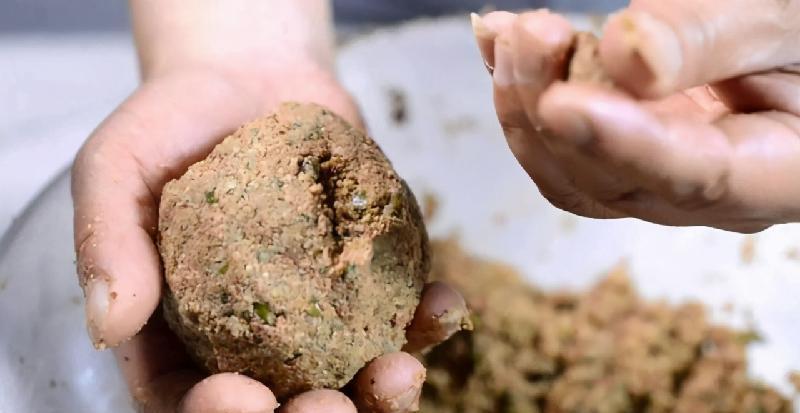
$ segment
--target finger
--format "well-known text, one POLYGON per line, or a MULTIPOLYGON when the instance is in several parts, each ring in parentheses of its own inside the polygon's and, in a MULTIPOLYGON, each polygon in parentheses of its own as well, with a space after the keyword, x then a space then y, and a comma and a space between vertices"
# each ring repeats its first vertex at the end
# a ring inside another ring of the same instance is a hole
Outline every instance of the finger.
POLYGON ((730 113, 731 109, 720 98, 715 89, 707 85, 704 85, 679 92, 662 99, 655 101, 647 101, 641 102, 642 106, 657 116, 661 115, 668 116, 678 116, 692 119, 701 122, 711 123, 730 113))
POLYGON ((446 284, 438 281, 425 285, 420 303, 417 308, 413 319, 406 332, 407 342, 403 350, 411 353, 421 351, 431 346, 441 343, 462 329, 471 330, 472 325, 465 300, 458 292, 446 284))
POLYGON ((280 411, 282 413, 316 413, 320 412, 333 413, 357 413, 356 407, 349 398, 340 392, 332 390, 314 390, 302 394, 292 399, 283 406, 280 411))
POLYGON ((587 195, 593 200, 601 204, 605 204, 610 200, 615 200, 629 196, 639 189, 638 183, 619 173, 616 168, 608 164, 608 162, 584 151, 582 146, 576 146, 569 143, 565 145, 563 140, 552 133, 549 138, 545 140, 546 145, 555 158, 563 168, 570 171, 571 181, 578 190, 587 195))
POLYGON ((800 153, 800 120, 795 116, 774 111, 754 114, 725 114, 714 120, 707 119, 707 113, 688 110, 678 114, 648 110, 657 104, 642 105, 621 94, 591 86, 556 84, 543 95, 540 113, 543 119, 565 146, 570 145, 619 176, 629 177, 642 186, 640 190, 619 199, 604 202, 611 208, 647 220, 669 225, 705 225, 742 232, 758 231, 776 223, 789 222, 799 216, 797 201, 800 197, 800 190, 793 182, 800 170, 800 165, 796 160, 800 153))
POLYGON ((773 71, 734 78, 720 82, 714 85, 714 89, 717 95, 734 111, 748 113, 773 110, 789 113, 800 117, 800 64, 773 71))
POLYGON ((781 0, 678 1, 641 0, 633 2, 630 8, 609 19, 601 46, 601 53, 604 65, 610 74, 617 82, 640 96, 651 98, 658 97, 686 88, 751 73, 763 71, 800 61, 800 49, 796 48, 797 28, 800 23, 800 2, 781 0))
POLYGON ((217 110, 214 102, 234 92, 229 85, 207 79, 192 79, 188 77, 178 82, 167 82, 145 85, 102 124, 79 152, 72 170, 72 189, 74 208, 75 244, 78 260, 78 272, 87 298, 86 311, 90 334, 96 347, 115 346, 132 336, 143 326, 158 304, 161 290, 160 260, 153 240, 157 229, 157 207, 161 189, 165 182, 179 175, 191 164, 205 156, 217 141, 234 127, 255 114, 253 108, 245 107, 223 112, 217 110), (202 93, 195 92, 193 86, 200 80, 205 86, 202 93))
POLYGON ((155 228, 155 200, 144 182, 140 180, 137 168, 119 147, 89 142, 79 154, 72 171, 72 189, 75 208, 74 224, 75 244, 79 277, 86 297, 86 312, 87 326, 94 345, 99 349, 117 345, 139 331, 158 305, 161 290, 160 263, 153 239, 155 228))
POLYGON ((183 345, 171 332, 161 317, 154 317, 140 333, 113 350, 125 380, 136 403, 144 413, 173 413, 177 411, 190 413, 221 412, 270 412, 276 408, 275 398, 266 387, 255 381, 246 377, 229 373, 214 375, 203 380, 205 375, 195 369, 183 349, 183 345))
MULTIPOLYGON (((602 171, 580 172, 577 167, 585 169, 591 165, 583 161, 554 152, 554 147, 547 147, 547 131, 539 130, 538 107, 541 93, 555 81, 563 79, 567 76, 569 56, 578 45, 582 48, 575 53, 588 59, 584 55, 594 50, 585 50, 582 36, 576 37, 569 23, 562 17, 544 10, 521 14, 514 24, 512 40, 514 76, 517 95, 527 118, 536 128, 533 138, 544 143, 537 151, 547 156, 545 161, 553 165, 552 169, 557 169, 561 173, 537 174, 538 182, 544 185, 546 177, 550 187, 543 191, 552 202, 563 209, 569 209, 580 214, 597 217, 609 217, 616 216, 615 212, 605 209, 594 200, 595 194, 587 193, 586 188, 592 188, 598 184, 586 185, 585 179, 611 181, 602 171), (568 192, 568 188, 578 188, 568 192)), ((541 165, 544 160, 540 159, 528 162, 541 165)), ((610 182, 603 182, 603 189, 611 186, 610 182)), ((578 67, 577 75, 586 75, 578 67)))
POLYGON ((517 95, 528 119, 534 126, 538 126, 538 103, 541 93, 554 81, 563 79, 566 73, 567 57, 573 42, 573 34, 571 26, 567 20, 557 14, 553 14, 546 10, 522 13, 513 24, 510 38, 512 51, 514 83, 516 88, 517 95))
POLYGON ((771 111, 751 114, 732 114, 717 121, 714 125, 731 141, 732 151, 728 176, 729 196, 745 211, 752 215, 744 218, 768 218, 774 223, 793 222, 800 214, 800 188, 796 179, 800 174, 800 118, 789 114, 771 111))
POLYGON ((510 149, 531 178, 536 184, 541 194, 557 207, 591 217, 604 218, 615 216, 615 212, 608 210, 575 188, 569 177, 542 142, 542 135, 545 131, 531 123, 517 91, 514 75, 514 48, 512 44, 513 34, 510 27, 506 31, 499 33, 495 41, 495 69, 493 75, 495 109, 510 149))
POLYGON ((188 166, 204 157, 221 139, 241 124, 272 109, 284 98, 316 102, 330 107, 353 122, 359 122, 358 111, 352 101, 332 79, 330 74, 314 72, 308 75, 316 81, 305 81, 295 85, 270 85, 281 91, 272 102, 256 102, 252 96, 242 96, 238 86, 219 76, 190 74, 175 78, 160 79, 144 85, 102 124, 79 152, 72 171, 72 188, 75 211, 75 246, 78 258, 78 270, 87 300, 86 312, 89 330, 96 347, 115 346, 134 335, 145 323, 158 304, 162 283, 159 257, 153 241, 155 235, 158 199, 163 185, 184 172, 188 166), (234 102, 221 111, 218 102, 234 102))
MULTIPOLYGON (((641 184, 630 177, 627 171, 612 162, 606 156, 600 156, 592 151, 593 145, 576 145, 568 137, 555 134, 544 141, 552 153, 566 169, 570 171, 575 186, 596 200, 610 207, 609 201, 615 201, 641 197, 641 184)), ((681 117, 699 122, 711 122, 729 113, 729 109, 710 93, 708 87, 700 87, 687 90, 655 102, 644 102, 641 107, 656 115, 681 117)), ((583 99, 591 99, 592 95, 584 95, 583 99)))
POLYGON ((470 17, 473 31, 479 50, 485 66, 491 74, 494 69, 494 41, 497 35, 511 25, 516 18, 514 13, 502 11, 488 13, 486 16, 482 17, 475 13, 471 13, 470 17))
POLYGON ((558 144, 569 147, 590 157, 608 170, 633 181, 641 187, 656 193, 670 201, 692 207, 714 201, 724 195, 726 190, 730 147, 725 135, 712 125, 678 116, 657 117, 630 98, 620 93, 592 85, 557 84, 550 88, 542 98, 540 116, 559 140, 558 144))
POLYGON ((381 413, 402 413, 418 411, 419 407, 419 398, 426 375, 424 366, 414 357, 404 352, 397 352, 381 356, 371 362, 357 375, 355 387, 355 401, 359 411, 381 413))
POLYGON ((210 376, 198 383, 189 390, 180 405, 178 411, 182 413, 270 413, 277 409, 278 404, 273 394, 266 386, 255 380, 236 373, 221 373, 210 376))

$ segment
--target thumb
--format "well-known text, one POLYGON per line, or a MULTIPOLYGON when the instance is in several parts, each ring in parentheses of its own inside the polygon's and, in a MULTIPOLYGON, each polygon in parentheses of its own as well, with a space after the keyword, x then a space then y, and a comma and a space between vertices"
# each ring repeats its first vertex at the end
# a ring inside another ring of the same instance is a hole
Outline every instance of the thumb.
POLYGON ((666 2, 659 0, 633 0, 631 7, 610 18, 601 45, 601 60, 611 76, 621 85, 637 95, 648 98, 658 98, 682 89, 783 66, 800 61, 800 48, 796 47, 797 37, 800 32, 800 0, 678 0, 666 2))

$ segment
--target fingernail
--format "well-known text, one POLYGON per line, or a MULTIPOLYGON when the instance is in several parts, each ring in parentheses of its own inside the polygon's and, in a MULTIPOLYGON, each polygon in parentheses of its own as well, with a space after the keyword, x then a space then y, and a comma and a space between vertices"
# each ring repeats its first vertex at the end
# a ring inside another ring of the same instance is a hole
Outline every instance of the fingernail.
POLYGON ((494 83, 498 86, 503 87, 507 87, 513 85, 515 81, 513 61, 513 48, 507 36, 502 35, 494 40, 494 51, 495 58, 493 76, 494 83))
POLYGON ((439 306, 445 306, 446 307, 437 309, 433 316, 436 322, 441 329, 443 339, 447 339, 453 334, 461 330, 472 330, 472 324, 466 302, 460 294, 444 283, 434 282, 428 286, 428 294, 431 296, 438 296, 441 302, 439 306))
POLYGON ((483 22, 481 17, 476 13, 472 12, 474 13, 470 13, 470 18, 474 35, 479 38, 493 37, 493 33, 489 30, 483 22))
POLYGON ((87 286, 86 313, 88 331, 91 339, 94 345, 97 349, 101 350, 106 348, 104 337, 105 320, 108 313, 110 301, 110 294, 108 282, 102 278, 95 278, 90 280, 87 286))
POLYGON ((515 38, 513 55, 514 59, 514 72, 517 84, 529 84, 539 88, 550 83, 555 78, 561 78, 565 70, 564 65, 568 53, 572 45, 574 34, 569 22, 558 15, 554 15, 546 9, 542 9, 535 12, 523 14, 517 19, 513 27, 515 38))
POLYGON ((616 16, 623 32, 623 39, 629 56, 634 58, 633 64, 639 73, 632 73, 632 76, 639 76, 650 83, 649 88, 656 93, 667 93, 676 87, 683 63, 682 47, 674 31, 665 23, 646 13, 630 11, 626 11, 616 16))
POLYGON ((473 33, 475 37, 481 57, 485 67, 491 75, 494 69, 493 43, 495 35, 483 22, 481 17, 475 13, 471 13, 470 16, 473 33))
POLYGON ((444 339, 447 339, 457 332, 463 330, 472 330, 473 326, 466 306, 447 311, 439 317, 439 321, 442 327, 443 327, 444 339))

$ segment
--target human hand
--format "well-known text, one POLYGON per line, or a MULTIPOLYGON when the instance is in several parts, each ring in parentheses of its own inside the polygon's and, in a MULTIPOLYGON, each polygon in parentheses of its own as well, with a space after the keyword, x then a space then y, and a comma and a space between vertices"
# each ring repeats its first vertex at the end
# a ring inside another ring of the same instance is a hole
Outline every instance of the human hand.
POLYGON ((498 11, 472 21, 484 61, 493 71, 494 96, 497 113, 511 150, 543 194, 555 206, 580 215, 597 218, 634 217, 661 224, 679 226, 701 225, 742 232, 756 232, 775 224, 800 221, 800 134, 800 48, 795 47, 800 36, 800 2, 793 0, 676 1, 634 0, 629 8, 609 18, 600 46, 602 66, 618 87, 610 88, 587 83, 563 81, 574 33, 566 19, 543 10, 517 15, 498 11))
MULTIPOLYGON (((160 191, 166 182, 181 175, 189 165, 202 158, 226 135, 248 120, 270 111, 284 100, 311 101, 327 106, 357 125, 359 120, 355 106, 330 73, 316 70, 275 75, 276 84, 263 86, 269 91, 262 100, 251 92, 256 88, 245 79, 232 80, 212 69, 149 79, 99 127, 78 155, 73 172, 73 190, 75 205, 75 240, 82 284, 87 292, 87 315, 91 337, 98 347, 113 347, 118 362, 136 400, 146 412, 192 412, 269 411, 277 405, 268 387, 246 377, 233 374, 218 374, 205 378, 202 372, 193 369, 183 349, 161 318, 158 310, 163 282, 154 240, 160 191)), ((414 407, 425 376, 424 367, 407 353, 394 353, 375 359, 360 375, 355 386, 356 403, 365 406, 365 411, 405 412, 414 407)), ((459 327, 438 316, 446 312, 465 314, 463 298, 441 283, 428 286, 409 331, 409 352, 442 340, 459 327)), ((298 413, 319 410, 313 406, 323 406, 330 411, 355 411, 353 404, 342 393, 316 390, 287 404, 284 411, 298 413)))
MULTIPOLYGON (((193 367, 183 347, 161 317, 159 309, 163 281, 156 244, 158 202, 165 183, 182 175, 188 166, 205 157, 221 139, 246 122, 275 110, 282 101, 314 102, 326 106, 357 126, 362 126, 356 106, 334 77, 326 30, 325 3, 317 0, 218 2, 214 0, 196 0, 189 5, 182 0, 162 0, 131 2, 144 81, 141 86, 98 127, 78 154, 72 172, 72 188, 75 211, 74 225, 79 277, 86 296, 86 313, 90 335, 97 348, 111 347, 137 406, 145 413, 272 412, 278 404, 267 386, 244 376, 231 373, 207 375, 193 367)), ((391 353, 372 361, 354 380, 352 401, 336 390, 311 391, 291 401, 281 411, 288 413, 317 412, 355 412, 354 401, 363 411, 402 412, 413 410, 426 373, 423 366, 407 353, 391 353)), ((427 286, 408 332, 408 351, 414 351, 442 340, 460 328, 451 315, 466 313, 462 296, 442 284, 427 286)))

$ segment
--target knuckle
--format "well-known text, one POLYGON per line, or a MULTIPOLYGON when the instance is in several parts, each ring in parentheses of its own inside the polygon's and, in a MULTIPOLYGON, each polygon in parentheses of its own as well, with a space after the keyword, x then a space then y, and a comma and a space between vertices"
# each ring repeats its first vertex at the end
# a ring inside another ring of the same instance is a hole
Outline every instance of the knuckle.
POLYGON ((562 191, 554 193, 542 191, 541 192, 545 199, 557 208, 568 212, 579 213, 586 207, 586 198, 580 193, 576 191, 562 191))

